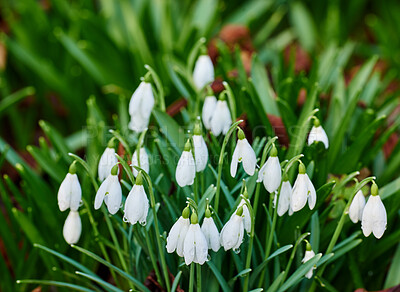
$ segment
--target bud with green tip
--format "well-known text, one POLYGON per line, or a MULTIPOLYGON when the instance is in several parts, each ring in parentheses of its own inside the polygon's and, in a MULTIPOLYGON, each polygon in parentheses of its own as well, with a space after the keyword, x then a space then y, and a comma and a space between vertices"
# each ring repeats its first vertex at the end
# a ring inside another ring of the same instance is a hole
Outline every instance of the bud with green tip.
POLYGON ((282 174, 280 173, 282 172, 278 156, 277 155, 278 153, 275 144, 272 144, 272 148, 270 152, 270 155, 265 164, 261 168, 259 172, 257 182, 263 182, 265 188, 270 194, 276 191, 281 183, 282 174))
POLYGON ((326 133, 322 127, 318 118, 314 117, 314 124, 309 134, 308 139, 308 145, 310 145, 315 142, 322 142, 327 150, 328 146, 329 148, 329 141, 328 137, 326 133))
POLYGON ((60 186, 57 197, 58 201, 58 204, 60 211, 64 211, 69 208, 73 211, 77 211, 81 203, 82 193, 80 183, 78 177, 76 173, 76 160, 69 166, 69 171, 60 186))
MULTIPOLYGON (((247 233, 250 234, 251 232, 252 219, 247 205, 245 199, 242 198, 234 214, 232 214, 231 219, 235 214, 243 217, 243 221, 244 227, 247 233)), ((246 198, 248 198, 247 188, 246 187, 242 195, 246 198)))
POLYGON ((202 135, 201 127, 199 122, 197 122, 194 129, 194 134, 192 138, 193 140, 194 153, 196 166, 196 171, 199 172, 203 171, 206 167, 208 160, 209 155, 208 152, 207 146, 202 135))
POLYGON ((372 232, 377 239, 380 239, 383 235, 386 229, 387 225, 387 215, 385 207, 379 195, 378 187, 374 181, 371 187, 371 195, 368 200, 364 208, 362 216, 361 226, 364 236, 368 237, 372 232))
POLYGON ((120 183, 118 177, 118 164, 115 164, 111 169, 110 173, 100 186, 96 194, 94 206, 96 210, 100 208, 103 202, 104 201, 108 209, 109 213, 113 215, 117 213, 121 206, 122 198, 122 191, 120 183))
MULTIPOLYGON (((307 241, 306 240, 307 245, 306 246, 306 250, 305 255, 302 261, 304 263, 308 261, 314 257, 315 255, 314 251, 313 251, 309 242, 307 241)), ((306 273, 305 277, 309 279, 311 279, 311 278, 313 274, 313 270, 316 269, 316 266, 314 266, 306 273)))
POLYGON ((176 170, 176 175, 175 173, 176 180, 179 186, 182 187, 193 184, 196 172, 196 165, 191 150, 191 144, 189 139, 188 139, 185 145, 184 151, 183 151, 178 163, 176 170))
POLYGON ((151 113, 154 106, 155 101, 153 93, 151 83, 145 81, 140 82, 138 87, 133 94, 130 101, 129 106, 129 113, 131 118, 130 122, 128 126, 131 130, 139 133, 143 132, 148 126, 150 119, 151 113))
POLYGON ((208 253, 208 247, 207 240, 200 227, 197 214, 194 211, 191 216, 191 223, 189 227, 188 231, 185 237, 183 253, 186 265, 190 265, 192 262, 200 264, 204 264, 207 259, 208 253))
POLYGON ((207 55, 207 51, 204 46, 202 50, 201 54, 196 61, 193 73, 193 80, 195 85, 198 90, 202 89, 207 85, 214 81, 214 69, 213 64, 210 57, 207 55))
POLYGON ((232 177, 235 177, 237 171, 238 163, 242 163, 244 169, 247 174, 251 176, 254 174, 257 161, 255 152, 245 137, 243 132, 239 127, 238 134, 238 140, 232 158, 230 170, 232 177))
POLYGON ((317 198, 316 197, 316 192, 314 187, 306 172, 306 168, 302 162, 300 162, 299 169, 299 173, 297 177, 294 185, 291 199, 290 204, 291 209, 296 212, 302 209, 308 201, 309 207, 311 211, 315 206, 317 198))
POLYGON ((71 244, 75 244, 78 242, 81 235, 82 227, 81 219, 78 211, 71 210, 68 216, 67 217, 63 227, 63 236, 66 242, 71 245, 71 244))

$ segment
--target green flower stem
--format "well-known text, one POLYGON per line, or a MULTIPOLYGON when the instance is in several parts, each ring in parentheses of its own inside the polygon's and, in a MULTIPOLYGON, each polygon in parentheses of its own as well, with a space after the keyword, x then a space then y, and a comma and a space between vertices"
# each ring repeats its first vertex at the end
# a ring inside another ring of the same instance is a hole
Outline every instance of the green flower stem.
POLYGON ((146 243, 152 264, 156 274, 156 276, 158 280, 161 284, 161 279, 162 279, 160 271, 158 267, 156 258, 155 257, 151 247, 153 246, 150 242, 150 235, 147 230, 146 227, 143 227, 143 229, 145 233, 145 237, 146 243))
POLYGON ((197 268, 196 266, 197 274, 197 290, 198 292, 202 291, 201 282, 201 266, 200 264, 196 264, 197 268))
MULTIPOLYGON (((247 254, 246 258, 245 269, 250 269, 252 251, 255 232, 255 219, 254 221, 255 216, 254 211, 249 200, 243 196, 241 197, 244 198, 246 202, 246 207, 247 205, 250 215, 250 217, 254 219, 251 222, 251 229, 249 242, 247 254)), ((243 284, 243 292, 247 292, 249 288, 248 286, 249 284, 250 272, 245 275, 245 278, 243 284)))
POLYGON ((159 100, 158 99, 159 106, 161 111, 165 112, 166 110, 165 101, 165 97, 163 85, 162 86, 161 80, 158 75, 152 67, 146 64, 145 67, 148 70, 152 77, 156 86, 158 92, 158 96, 159 100))
POLYGON ((130 158, 132 157, 132 152, 131 154, 130 148, 128 143, 122 136, 118 131, 110 129, 112 130, 108 131, 122 144, 125 150, 130 158))
MULTIPOLYGON (((325 254, 327 254, 331 253, 338 239, 344 225, 346 216, 348 214, 348 210, 354 197, 357 193, 360 190, 367 184, 372 181, 376 179, 375 177, 368 177, 363 180, 359 183, 356 184, 351 196, 347 203, 345 208, 341 216, 338 224, 333 235, 326 251, 325 254)), ((316 276, 321 277, 326 267, 325 263, 321 268, 319 268, 317 273, 316 276)), ((315 291, 316 287, 316 282, 314 281, 309 291, 311 292, 315 291)))
POLYGON ((144 170, 139 167, 135 167, 138 171, 142 171, 142 173, 148 185, 150 199, 151 207, 153 212, 153 216, 155 232, 157 244, 161 260, 162 269, 163 271, 166 284, 167 291, 170 292, 171 290, 170 282, 169 280, 168 269, 165 258, 165 252, 164 254, 165 247, 162 245, 160 237, 161 233, 160 233, 158 220, 155 201, 155 197, 154 195, 152 183, 149 176, 144 170))
POLYGON ((225 154, 225 148, 227 144, 232 133, 236 128, 243 120, 239 120, 231 125, 224 139, 219 158, 218 167, 217 190, 216 188, 215 201, 214 206, 215 212, 218 212, 220 193, 222 172, 223 162, 225 154))
POLYGON ((194 275, 195 263, 191 263, 190 265, 190 269, 189 286, 189 292, 193 292, 194 290, 194 277, 195 277, 194 275))

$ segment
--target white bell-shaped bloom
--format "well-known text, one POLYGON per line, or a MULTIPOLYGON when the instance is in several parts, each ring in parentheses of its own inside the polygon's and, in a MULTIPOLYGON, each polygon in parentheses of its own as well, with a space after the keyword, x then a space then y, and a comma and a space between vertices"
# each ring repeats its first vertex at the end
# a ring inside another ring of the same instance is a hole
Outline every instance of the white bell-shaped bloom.
POLYGON ((239 251, 240 246, 243 240, 244 232, 244 224, 243 209, 244 208, 240 207, 224 226, 222 230, 221 229, 220 240, 221 246, 223 246, 225 251, 230 249, 234 249, 235 251, 239 251))
POLYGON ((217 227, 214 221, 211 216, 211 212, 207 209, 206 208, 205 214, 205 218, 203 219, 203 223, 201 227, 201 229, 205 237, 207 242, 208 248, 214 250, 212 251, 216 252, 219 250, 220 246, 220 235, 217 227))
POLYGON ((185 256, 184 255, 184 243, 187 232, 189 228, 190 223, 189 216, 190 211, 188 207, 186 207, 183 211, 181 216, 172 227, 167 238, 167 242, 166 247, 168 253, 172 253, 175 251, 181 257, 185 256))
POLYGON ((78 177, 76 171, 75 163, 73 163, 70 168, 69 172, 61 184, 58 193, 58 203, 60 211, 64 211, 69 208, 73 211, 77 211, 79 207, 81 202, 82 192, 78 177))
POLYGON ((304 164, 300 163, 299 169, 299 173, 294 184, 292 193, 292 197, 290 201, 290 206, 294 212, 300 211, 305 205, 308 199, 308 204, 311 211, 315 207, 316 201, 316 192, 314 187, 306 172, 304 164))
POLYGON ((108 209, 109 213, 113 215, 117 213, 121 206, 122 198, 122 191, 120 183, 118 177, 118 165, 115 165, 112 169, 109 175, 100 186, 96 194, 95 199, 94 207, 96 210, 100 208, 103 202, 103 200, 108 209))
POLYGON ((200 264, 204 264, 207 259, 208 253, 208 247, 206 238, 201 229, 198 223, 198 219, 196 213, 193 213, 191 217, 191 223, 186 234, 184 242, 184 248, 183 252, 186 265, 190 265, 192 262, 200 264))
MULTIPOLYGON (((314 257, 315 255, 314 251, 311 249, 311 245, 308 243, 307 242, 307 246, 304 258, 302 259, 302 263, 304 263, 308 261, 314 257)), ((317 268, 314 266, 306 273, 305 277, 309 279, 311 279, 311 278, 313 274, 313 270, 317 268)))
MULTIPOLYGON (((103 153, 99 161, 98 168, 98 176, 100 181, 104 181, 110 173, 112 168, 118 161, 114 147, 113 146, 111 147, 107 147, 103 153)), ((114 144, 111 140, 109 144, 109 146, 114 144)))
POLYGON ((211 121, 217 104, 217 100, 215 96, 207 96, 205 99, 202 110, 202 117, 203 123, 206 129, 209 130, 211 129, 211 121))
POLYGON ((146 223, 149 207, 149 201, 145 192, 143 185, 142 179, 142 175, 139 173, 136 180, 135 184, 132 188, 127 197, 125 202, 124 213, 124 221, 132 224, 133 225, 139 222, 142 226, 146 225, 146 223))
POLYGON ((82 225, 80 216, 78 211, 71 210, 66 219, 63 229, 63 236, 66 242, 71 245, 72 244, 76 244, 79 240, 81 233, 82 229, 82 225))
POLYGON ((214 69, 213 64, 211 58, 207 55, 200 55, 196 61, 193 73, 193 79, 194 83, 197 88, 197 89, 201 89, 208 84, 214 81, 214 69))
POLYGON ((387 215, 385 207, 381 200, 381 199, 378 193, 378 188, 374 182, 371 188, 371 195, 368 200, 365 206, 362 216, 362 222, 361 226, 364 236, 368 237, 372 232, 377 239, 381 238, 384 233, 386 229, 387 223, 387 215))
POLYGON ((361 190, 359 190, 356 195, 355 195, 351 204, 349 208, 349 216, 352 222, 355 223, 362 220, 362 216, 363 212, 366 202, 365 198, 361 190))
POLYGON ((179 186, 182 187, 193 184, 196 173, 196 165, 192 153, 190 149, 190 141, 188 140, 183 151, 181 156, 178 162, 176 170, 176 180, 179 186))
MULTIPOLYGON (((236 212, 231 215, 231 218, 235 216, 239 208, 242 207, 243 211, 243 215, 242 213, 244 227, 247 233, 250 234, 251 232, 251 222, 252 224, 250 213, 248 208, 244 199, 242 198, 236 210, 236 212)), ((248 197, 248 195, 244 195, 247 197, 248 197)))
POLYGON ((133 94, 130 101, 129 106, 129 113, 131 117, 131 120, 129 124, 129 128, 134 131, 139 133, 144 131, 148 126, 152 110, 155 102, 151 84, 143 80, 133 94))
POLYGON ((270 156, 259 172, 257 182, 263 182, 264 186, 269 193, 273 193, 278 189, 281 182, 282 175, 281 168, 275 145, 274 144, 270 154, 270 156))
POLYGON ((211 132, 212 132, 214 136, 218 136, 222 133, 224 136, 227 133, 232 123, 231 115, 227 102, 224 100, 219 100, 216 105, 211 121, 211 132))
MULTIPOLYGON (((279 199, 277 208, 277 212, 278 216, 282 216, 288 211, 289 211, 290 206, 290 202, 292 194, 292 187, 289 181, 290 180, 284 179, 281 186, 279 199)), ((289 216, 291 215, 290 213, 289 216)))
POLYGON ((138 162, 138 157, 136 149, 132 157, 132 170, 135 177, 138 175, 138 171, 133 167, 136 166, 141 168, 147 173, 149 173, 149 165, 150 167, 149 161, 149 157, 144 147, 143 146, 140 150, 139 156, 140 162, 140 166, 138 162))
POLYGON ((327 135, 325 131, 320 124, 320 122, 319 120, 315 118, 313 127, 312 128, 309 134, 308 139, 308 145, 310 145, 315 142, 322 142, 327 150, 328 146, 329 148, 329 141, 327 135))
POLYGON ((203 171, 206 167, 208 160, 208 151, 207 146, 202 135, 201 130, 199 124, 197 124, 194 130, 193 141, 194 153, 196 165, 196 171, 199 172, 203 171))
POLYGON ((239 128, 238 139, 237 144, 233 154, 230 168, 231 176, 235 177, 236 175, 238 163, 243 162, 243 167, 246 173, 251 176, 254 174, 257 161, 255 152, 245 137, 243 131, 239 128))

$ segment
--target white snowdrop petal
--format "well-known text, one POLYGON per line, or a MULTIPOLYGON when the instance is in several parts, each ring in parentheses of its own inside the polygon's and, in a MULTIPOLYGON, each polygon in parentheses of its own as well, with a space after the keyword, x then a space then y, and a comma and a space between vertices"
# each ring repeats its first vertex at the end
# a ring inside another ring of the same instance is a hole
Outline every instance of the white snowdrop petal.
POLYGON ((191 224, 189 227, 184 241, 183 252, 184 257, 186 265, 190 265, 193 261, 195 257, 195 225, 191 224))
POLYGON ((72 175, 68 172, 65 178, 62 182, 59 189, 57 197, 60 211, 64 211, 68 209, 70 206, 71 187, 72 175))
POLYGON ((361 228, 363 232, 364 236, 368 237, 371 233, 373 229, 374 220, 373 215, 374 217, 374 209, 373 196, 370 196, 364 208, 363 215, 362 214, 361 228))
POLYGON ((197 263, 203 265, 207 259, 208 253, 208 246, 207 241, 199 225, 200 224, 195 224, 195 258, 197 263))
POLYGON ((137 105, 141 103, 140 102, 141 97, 143 94, 145 86, 145 82, 141 82, 137 88, 132 95, 130 100, 129 107, 129 113, 130 115, 134 115, 138 113, 140 111, 140 107, 137 105))
POLYGON ((329 148, 329 141, 326 133, 322 127, 323 126, 319 126, 317 127, 313 126, 309 134, 308 141, 308 145, 310 145, 315 142, 322 142, 327 150, 328 146, 329 148))
POLYGON ((201 227, 201 229, 207 241, 208 248, 213 250, 214 252, 218 251, 220 247, 219 234, 218 230, 213 219, 211 217, 209 218, 204 218, 203 223, 201 227))
POLYGON ((151 84, 146 82, 143 82, 144 86, 143 93, 143 95, 141 99, 140 106, 141 112, 144 118, 149 119, 155 102, 151 84))
POLYGON ((195 64, 194 70, 193 73, 193 80, 197 89, 201 89, 208 84, 214 81, 214 68, 211 59, 208 55, 200 55, 195 64))
POLYGON ((217 100, 215 96, 207 96, 205 99, 202 110, 202 117, 203 123, 206 129, 209 130, 211 129, 211 120, 216 107, 217 101, 217 100))
POLYGON ((237 248, 242 243, 243 237, 244 232, 243 219, 242 217, 235 214, 230 218, 230 219, 224 226, 221 232, 220 236, 220 240, 221 246, 223 246, 225 250, 226 251, 232 248, 237 248))
POLYGON ((152 91, 151 84, 143 81, 139 85, 133 94, 130 101, 129 106, 129 111, 131 118, 130 122, 128 127, 132 130, 139 133, 143 131, 147 128, 150 118, 151 112, 154 106, 154 96, 152 91))
POLYGON ((72 176, 71 183, 70 203, 70 209, 73 211, 77 211, 79 208, 81 201, 82 196, 82 192, 78 177, 76 174, 74 174, 70 176, 72 176))
POLYGON ((132 171, 135 177, 138 175, 138 171, 133 167, 134 166, 140 167, 147 173, 149 173, 149 157, 144 147, 143 146, 140 150, 139 156, 140 162, 140 166, 139 166, 138 159, 137 151, 135 150, 134 154, 132 155, 132 171))
POLYGON ((76 244, 79 240, 81 234, 82 228, 81 218, 80 217, 78 212, 76 211, 70 211, 69 215, 67 217, 63 227, 63 236, 65 240, 68 244, 76 244))
POLYGON ((257 181, 256 181, 257 183, 262 182, 263 182, 264 178, 264 175, 267 164, 265 162, 264 164, 259 171, 257 181))
POLYGON ((203 171, 206 167, 208 160, 208 151, 207 146, 202 135, 193 135, 193 139, 194 151, 196 166, 196 171, 199 172, 203 171))
POLYGON ((291 185, 289 181, 283 181, 282 184, 277 208, 277 212, 278 216, 282 216, 289 210, 290 204, 290 200, 292 193, 292 189, 291 185))
POLYGON ((380 239, 384 233, 386 229, 387 223, 387 215, 386 210, 379 196, 373 196, 376 198, 374 204, 374 215, 373 232, 374 236, 378 239, 380 239))
POLYGON ((187 185, 192 185, 194 181, 195 175, 196 170, 195 163, 192 153, 188 151, 183 151, 178 163, 176 170, 176 180, 179 186, 183 187, 187 185))
POLYGON ((221 132, 225 135, 229 129, 232 122, 230 113, 228 105, 226 101, 224 100, 219 100, 216 105, 216 108, 213 114, 213 116, 211 120, 211 130, 214 136, 218 136, 222 133, 221 132))
POLYGON ((178 238, 176 250, 176 253, 181 257, 185 256, 184 255, 184 243, 190 224, 190 222, 188 218, 187 221, 182 224, 178 238))
POLYGON ((281 182, 282 175, 281 171, 281 167, 279 162, 279 158, 277 156, 273 157, 270 156, 264 166, 265 166, 263 173, 263 180, 264 186, 269 193, 273 193, 274 192, 278 189, 281 182))
POLYGON ((230 172, 232 177, 235 177, 237 172, 237 170, 239 159, 239 151, 240 151, 239 147, 239 143, 238 143, 235 148, 234 153, 233 152, 230 168, 230 172))
POLYGON ((249 235, 251 232, 251 218, 249 210, 247 206, 247 204, 246 206, 243 200, 243 216, 244 216, 243 220, 244 228, 249 235))
POLYGON ((109 213, 113 215, 117 213, 121 206, 122 198, 122 191, 118 178, 117 174, 116 176, 111 175, 111 180, 109 184, 107 189, 108 193, 107 197, 105 200, 109 213))
POLYGON ((305 174, 306 179, 307 183, 307 186, 308 202, 310 210, 312 210, 315 206, 317 198, 316 197, 316 191, 314 186, 312 182, 309 178, 307 174, 305 174))
MULTIPOLYGON (((307 251, 306 250, 305 255, 302 261, 304 263, 308 261, 314 257, 315 255, 314 251, 310 250, 312 251, 307 251)), ((311 279, 312 275, 313 275, 313 271, 315 268, 316 267, 312 267, 305 275, 306 278, 311 279)))
POLYGON ((349 208, 349 216, 352 222, 355 223, 362 220, 362 213, 365 206, 365 198, 361 190, 359 190, 356 195, 355 195, 351 204, 349 208))
POLYGON ((108 191, 109 185, 111 181, 112 176, 110 173, 109 176, 103 181, 98 190, 95 197, 94 207, 96 210, 100 208, 104 200, 104 198, 106 194, 108 191))
POLYGON ((254 174, 257 161, 255 152, 254 151, 250 144, 248 143, 247 139, 245 139, 241 140, 244 141, 242 153, 242 161, 243 167, 246 173, 251 176, 254 174))
POLYGON ((168 254, 169 253, 173 253, 176 249, 180 231, 181 229, 182 223, 185 219, 181 216, 175 223, 171 228, 167 238, 167 242, 166 246, 168 254))
POLYGON ((116 153, 114 148, 111 148, 107 147, 103 153, 99 161, 98 168, 98 176, 100 181, 104 181, 110 174, 112 168, 118 161, 115 155, 116 153))
POLYGON ((294 213, 302 209, 305 205, 307 201, 308 186, 307 179, 304 174, 298 174, 292 191, 292 195, 290 203, 291 209, 292 209, 294 213))

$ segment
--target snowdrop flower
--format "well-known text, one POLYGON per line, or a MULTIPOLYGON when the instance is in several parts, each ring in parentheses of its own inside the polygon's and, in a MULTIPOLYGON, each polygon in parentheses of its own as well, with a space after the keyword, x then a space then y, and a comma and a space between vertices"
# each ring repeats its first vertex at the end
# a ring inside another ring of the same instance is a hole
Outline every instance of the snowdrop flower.
POLYGON ((148 213, 149 206, 149 202, 143 186, 143 180, 141 172, 139 172, 134 185, 128 195, 125 202, 124 213, 124 221, 132 224, 133 225, 139 222, 142 226, 146 225, 146 221, 148 213))
MULTIPOLYGON (((304 258, 302 259, 302 263, 304 263, 308 261, 314 257, 315 255, 314 251, 313 251, 309 242, 307 242, 306 250, 304 258)), ((316 269, 316 266, 314 266, 306 273, 305 277, 309 279, 311 279, 311 278, 313 274, 313 270, 316 269)))
POLYGON ((224 94, 221 94, 220 100, 216 103, 215 109, 212 116, 211 123, 211 132, 212 132, 214 136, 218 136, 222 133, 224 136, 227 133, 232 123, 231 114, 227 103, 225 99, 224 94))
POLYGON ((141 147, 139 154, 139 161, 138 160, 138 154, 136 150, 135 151, 132 157, 132 165, 131 163, 133 173, 135 177, 138 175, 138 171, 133 167, 136 166, 141 168, 147 173, 149 173, 149 157, 144 147, 141 147), (137 162, 140 162, 140 166, 139 163, 137 162))
POLYGON ((121 206, 122 196, 122 190, 119 182, 118 175, 118 164, 113 166, 110 174, 108 176, 100 186, 96 194, 95 199, 94 207, 96 210, 100 208, 103 202, 104 201, 108 209, 109 213, 113 215, 117 213, 121 206))
POLYGON ((269 157, 264 165, 260 170, 258 176, 257 182, 263 182, 264 186, 269 193, 273 193, 278 189, 281 182, 281 168, 278 156, 277 157, 278 152, 274 144, 273 145, 269 157))
MULTIPOLYGON (((237 212, 239 208, 242 208, 243 210, 243 220, 244 228, 249 235, 251 232, 251 224, 252 222, 249 210, 246 204, 246 203, 245 199, 242 198, 236 210, 237 212)), ((248 196, 247 189, 246 187, 244 193, 243 191, 243 195, 247 200, 248 198, 248 196)), ((236 213, 233 213, 231 217, 231 218, 235 216, 236 213)))
POLYGON ((232 249, 236 252, 240 251, 240 246, 243 240, 244 233, 243 212, 243 207, 239 207, 235 213, 224 226, 221 232, 220 236, 220 240, 221 246, 223 246, 225 251, 232 249))
POLYGON ((64 224, 63 231, 63 236, 66 242, 71 245, 72 244, 76 244, 79 240, 81 234, 82 226, 81 219, 79 215, 79 212, 75 210, 71 210, 64 224))
POLYGON ((202 231, 198 222, 198 217, 196 213, 192 213, 191 218, 191 223, 186 234, 184 242, 184 248, 183 252, 186 265, 190 265, 192 262, 197 263, 201 265, 204 264, 207 259, 208 253, 208 247, 206 238, 202 231))
POLYGON ((314 119, 314 124, 309 134, 308 141, 308 145, 310 145, 315 142, 322 142, 325 146, 326 150, 329 146, 329 141, 326 133, 320 124, 320 123, 319 119, 315 118, 314 119))
POLYGON ((202 117, 203 123, 206 129, 209 130, 211 129, 211 122, 213 115, 214 112, 216 108, 217 102, 217 100, 215 96, 207 96, 205 99, 202 110, 202 117))
POLYGON ((200 55, 196 61, 193 73, 193 80, 195 85, 199 90, 201 89, 208 84, 214 81, 214 69, 213 64, 210 57, 207 54, 206 49, 204 53, 204 54, 200 55))
POLYGON ((387 215, 385 207, 382 202, 379 194, 377 185, 374 182, 371 188, 371 195, 368 200, 365 206, 362 216, 362 222, 361 226, 364 236, 368 237, 372 232, 377 239, 381 238, 386 229, 387 223, 387 215))
POLYGON ((179 186, 183 187, 187 185, 192 185, 194 181, 196 171, 196 167, 194 159, 191 150, 190 140, 188 140, 185 145, 184 150, 178 162, 178 164, 176 170, 176 180, 179 186))
POLYGON ((193 141, 195 159, 196 167, 196 171, 199 172, 203 171, 206 167, 208 160, 208 151, 207 146, 202 135, 201 129, 199 124, 197 123, 194 130, 193 141))
POLYGON ((152 109, 153 109, 154 103, 155 102, 151 84, 145 80, 140 83, 138 87, 133 94, 130 101, 129 106, 129 113, 131 117, 131 120, 129 124, 129 128, 134 131, 139 133, 144 131, 148 126, 152 109))
POLYGON ((243 162, 243 167, 246 173, 251 176, 254 174, 256 165, 256 155, 253 149, 246 139, 243 131, 239 127, 238 134, 238 141, 232 157, 230 172, 232 177, 235 177, 237 170, 238 163, 243 162))
POLYGON ((220 246, 220 240, 219 242, 220 235, 218 230, 213 219, 212 219, 210 211, 208 207, 205 212, 205 218, 203 219, 203 223, 201 227, 201 229, 205 237, 207 242, 208 248, 214 250, 212 251, 216 252, 219 250, 220 246))
POLYGON ((116 152, 114 148, 115 146, 114 142, 114 138, 112 139, 111 139, 101 157, 99 161, 98 168, 98 175, 99 179, 101 182, 105 180, 110 173, 112 168, 118 161, 118 160, 116 156, 116 152))
POLYGON ((349 216, 352 222, 355 223, 362 220, 362 216, 364 208, 366 203, 365 198, 361 190, 360 189, 354 197, 349 209, 349 216))
POLYGON ((181 257, 185 256, 184 255, 184 241, 190 225, 189 216, 190 212, 189 207, 187 207, 183 210, 182 215, 172 227, 167 238, 167 243, 166 248, 168 253, 173 253, 176 249, 176 253, 181 257))
MULTIPOLYGON (((286 173, 285 173, 280 191, 280 194, 278 202, 277 212, 278 216, 282 216, 289 210, 290 206, 290 202, 292 194, 292 187, 289 181, 286 173)), ((291 215, 289 212, 289 216, 291 215)))
POLYGON ((73 211, 77 211, 79 207, 81 202, 82 192, 78 177, 76 173, 76 166, 74 161, 70 167, 68 173, 63 181, 60 186, 58 193, 58 203, 60 211, 64 211, 69 208, 73 211))
POLYGON ((299 169, 299 173, 297 177, 293 188, 291 202, 290 200, 290 205, 293 211, 296 212, 302 209, 305 205, 308 199, 308 204, 311 211, 315 207, 316 201, 316 192, 314 187, 311 181, 306 173, 306 169, 303 163, 300 162, 299 169))

